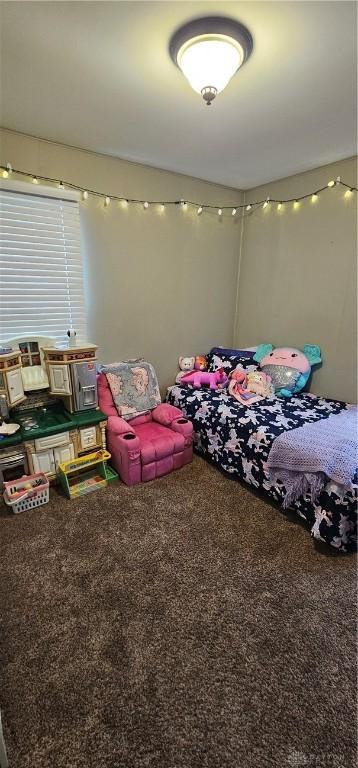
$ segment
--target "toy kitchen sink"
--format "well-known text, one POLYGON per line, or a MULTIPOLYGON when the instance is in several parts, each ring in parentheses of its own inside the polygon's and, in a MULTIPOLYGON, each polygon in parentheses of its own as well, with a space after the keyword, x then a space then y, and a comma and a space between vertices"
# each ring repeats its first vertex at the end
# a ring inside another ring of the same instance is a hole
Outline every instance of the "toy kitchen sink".
POLYGON ((55 407, 40 408, 21 413, 16 416, 17 421, 20 425, 23 436, 31 437, 46 436, 73 427, 74 422, 70 414, 63 409, 55 407))

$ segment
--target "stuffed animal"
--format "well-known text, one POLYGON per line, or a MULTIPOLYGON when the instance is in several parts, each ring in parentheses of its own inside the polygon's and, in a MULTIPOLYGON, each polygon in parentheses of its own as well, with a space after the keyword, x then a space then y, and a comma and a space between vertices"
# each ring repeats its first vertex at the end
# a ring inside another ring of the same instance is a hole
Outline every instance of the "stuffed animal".
POLYGON ((247 389, 252 392, 264 398, 274 397, 275 391, 273 384, 271 376, 264 372, 260 370, 252 371, 247 373, 247 389))
POLYGON ((194 371, 187 373, 185 373, 181 380, 181 384, 192 384, 194 387, 199 388, 203 385, 209 385, 211 390, 216 390, 219 386, 223 387, 227 382, 227 377, 223 369, 219 369, 218 371, 212 372, 194 371))
POLYGON ((230 374, 229 381, 228 392, 237 399, 240 399, 241 396, 245 397, 246 387, 247 375, 245 371, 241 369, 236 369, 230 374))
POLYGON ((199 355, 195 357, 195 363, 194 367, 196 371, 197 370, 203 371, 207 370, 207 363, 206 356, 202 355, 199 355))
POLYGON ((184 374, 188 372, 193 370, 195 365, 195 356, 189 357, 180 356, 178 362, 180 370, 176 377, 176 383, 181 383, 181 380, 184 374))
POLYGON ((260 371, 253 371, 247 372, 242 369, 235 369, 230 376, 230 381, 228 389, 229 393, 243 405, 250 405, 255 403, 266 397, 273 397, 274 390, 270 376, 260 371))
POLYGON ((302 352, 300 349, 283 347, 274 349, 273 345, 269 344, 261 344, 257 349, 254 356, 254 360, 258 362, 262 371, 271 376, 276 395, 285 397, 289 397, 303 389, 309 377, 311 370, 311 366, 321 362, 321 351, 319 347, 315 345, 305 345, 302 352))

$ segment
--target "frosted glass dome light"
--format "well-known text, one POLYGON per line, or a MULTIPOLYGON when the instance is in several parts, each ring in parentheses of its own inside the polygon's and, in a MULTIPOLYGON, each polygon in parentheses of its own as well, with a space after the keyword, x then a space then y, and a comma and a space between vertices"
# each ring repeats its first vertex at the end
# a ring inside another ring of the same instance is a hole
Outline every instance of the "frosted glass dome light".
POLYGON ((194 91, 201 94, 206 103, 210 105, 216 95, 222 91, 240 67, 247 59, 252 49, 252 38, 248 30, 235 20, 222 17, 209 17, 202 19, 197 19, 180 28, 174 35, 170 43, 170 51, 172 59, 182 71, 189 82, 194 91))

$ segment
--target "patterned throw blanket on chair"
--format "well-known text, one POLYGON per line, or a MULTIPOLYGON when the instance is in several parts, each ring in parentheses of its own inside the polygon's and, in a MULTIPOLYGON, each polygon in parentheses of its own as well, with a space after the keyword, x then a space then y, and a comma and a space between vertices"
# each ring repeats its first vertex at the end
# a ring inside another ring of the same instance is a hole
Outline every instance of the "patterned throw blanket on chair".
POLYGON ((142 360, 136 360, 134 361, 125 361, 102 366, 102 372, 106 375, 118 413, 123 419, 128 420, 154 409, 161 402, 161 398, 157 378, 153 366, 149 363, 142 360))
POLYGON ((358 454, 357 447, 357 420, 358 412, 357 407, 349 407, 336 415, 283 433, 274 440, 268 457, 267 466, 269 470, 271 479, 280 480, 286 488, 286 493, 283 506, 286 508, 301 496, 310 491, 312 502, 316 499, 321 490, 327 482, 327 478, 344 487, 349 487, 356 471, 358 454))

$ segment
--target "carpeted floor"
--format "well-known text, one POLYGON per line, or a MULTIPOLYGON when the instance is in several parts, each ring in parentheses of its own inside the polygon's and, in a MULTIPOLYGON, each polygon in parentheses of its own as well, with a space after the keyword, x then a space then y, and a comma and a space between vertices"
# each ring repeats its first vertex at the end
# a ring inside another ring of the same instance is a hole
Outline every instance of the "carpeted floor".
POLYGON ((161 480, 130 489, 118 484, 71 503, 52 489, 50 504, 19 516, 0 516, 1 706, 11 768, 264 768, 277 767, 352 768, 356 766, 355 735, 355 558, 316 548, 305 526, 290 519, 197 457, 192 465, 161 480))

